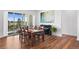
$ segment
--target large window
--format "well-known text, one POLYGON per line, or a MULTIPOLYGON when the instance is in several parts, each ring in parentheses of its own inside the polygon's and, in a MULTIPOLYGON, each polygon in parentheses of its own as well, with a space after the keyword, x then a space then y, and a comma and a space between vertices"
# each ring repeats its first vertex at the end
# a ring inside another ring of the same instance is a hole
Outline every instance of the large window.
POLYGON ((8 12, 8 31, 14 31, 18 29, 20 27, 24 25, 25 15, 20 13, 18 13, 8 12))

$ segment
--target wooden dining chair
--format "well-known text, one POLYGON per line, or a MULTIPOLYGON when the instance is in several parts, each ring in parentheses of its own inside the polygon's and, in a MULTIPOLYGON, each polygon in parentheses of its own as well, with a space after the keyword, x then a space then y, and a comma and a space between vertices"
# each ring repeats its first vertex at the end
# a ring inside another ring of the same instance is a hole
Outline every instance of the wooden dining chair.
POLYGON ((43 31, 35 33, 35 37, 39 40, 42 40, 43 43, 44 39, 44 32, 43 31), (41 38, 40 39, 40 37, 41 37, 41 38))
POLYGON ((24 45, 28 44, 28 33, 25 31, 26 29, 22 27, 23 28, 21 28, 18 30, 20 43, 21 43, 21 47, 22 49, 24 45))
POLYGON ((31 32, 28 32, 28 29, 27 32, 25 28, 23 32, 24 32, 24 43, 29 46, 33 46, 33 41, 31 36, 31 32))
POLYGON ((20 29, 18 31, 19 36, 19 40, 23 39, 23 37, 22 28, 20 26, 20 29))
POLYGON ((44 35, 45 37, 44 33, 45 35, 44 31, 44 27, 43 26, 39 26, 39 30, 43 30, 41 31, 36 33, 36 35, 39 37, 37 38, 41 40, 42 39, 43 42, 44 40, 44 35), (42 38, 40 38, 40 37, 41 37, 42 38))

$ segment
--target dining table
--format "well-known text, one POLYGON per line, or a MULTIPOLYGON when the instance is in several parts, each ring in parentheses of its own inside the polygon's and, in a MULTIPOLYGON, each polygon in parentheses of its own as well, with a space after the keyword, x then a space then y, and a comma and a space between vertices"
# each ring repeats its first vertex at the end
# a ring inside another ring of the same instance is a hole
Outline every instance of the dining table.
POLYGON ((40 39, 40 35, 43 42, 44 40, 44 30, 40 29, 29 29, 25 31, 28 32, 31 36, 30 35, 31 39, 35 39, 35 36, 38 36, 38 39, 40 39))

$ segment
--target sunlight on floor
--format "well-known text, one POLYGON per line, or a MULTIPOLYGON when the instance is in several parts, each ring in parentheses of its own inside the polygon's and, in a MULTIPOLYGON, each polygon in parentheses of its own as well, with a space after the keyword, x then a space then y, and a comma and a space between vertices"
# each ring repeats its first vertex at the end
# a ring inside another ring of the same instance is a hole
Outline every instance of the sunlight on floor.
POLYGON ((20 48, 19 36, 18 35, 16 36, 11 36, 7 38, 7 39, 6 47, 9 48, 13 49, 17 48, 15 49, 20 48), (15 44, 14 45, 14 43, 15 43, 15 44))

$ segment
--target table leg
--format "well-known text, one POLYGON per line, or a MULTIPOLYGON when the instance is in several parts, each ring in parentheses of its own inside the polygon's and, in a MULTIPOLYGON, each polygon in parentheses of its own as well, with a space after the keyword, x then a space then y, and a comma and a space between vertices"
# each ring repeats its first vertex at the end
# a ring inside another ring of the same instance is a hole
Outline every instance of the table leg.
POLYGON ((42 41, 44 41, 44 35, 42 35, 42 41))

